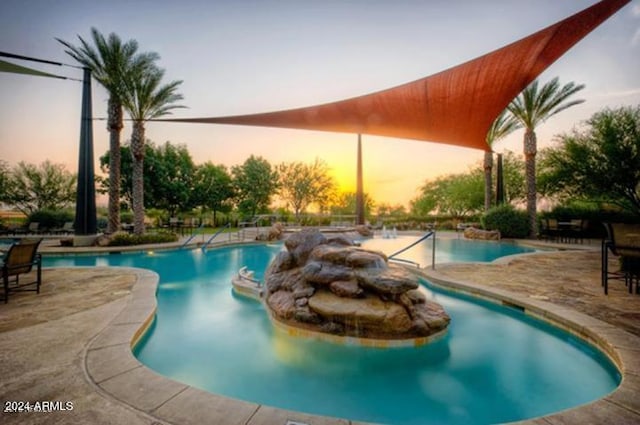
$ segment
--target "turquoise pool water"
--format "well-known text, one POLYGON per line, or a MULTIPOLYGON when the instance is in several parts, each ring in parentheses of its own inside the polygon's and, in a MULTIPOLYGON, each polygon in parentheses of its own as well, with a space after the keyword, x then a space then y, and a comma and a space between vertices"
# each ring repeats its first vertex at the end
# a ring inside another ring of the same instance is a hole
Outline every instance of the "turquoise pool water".
MULTIPOLYGON (((512 243, 492 241, 476 241, 453 237, 437 237, 436 263, 461 262, 489 262, 501 257, 518 254, 535 252, 536 249, 512 243)), ((379 250, 387 254, 391 254, 405 247, 418 240, 421 236, 409 236, 403 235, 396 238, 377 238, 364 239, 360 242, 363 248, 379 250)), ((398 256, 398 258, 413 261, 424 267, 430 265, 432 260, 432 239, 427 239, 398 256)))
POLYGON ((453 318, 447 336, 431 344, 417 348, 373 349, 291 338, 274 331, 261 304, 233 295, 229 281, 241 266, 249 266, 260 279, 266 266, 281 249, 281 244, 216 248, 205 253, 199 250, 98 256, 46 258, 45 265, 118 265, 144 267, 157 271, 161 277, 158 289, 158 313, 151 330, 136 348, 135 354, 141 362, 161 374, 211 392, 263 404, 294 410, 371 422, 405 425, 448 424, 485 424, 514 421, 546 414, 585 403, 603 396, 615 389, 620 380, 617 370, 596 350, 566 333, 514 310, 435 289, 425 282, 423 290, 427 296, 442 304, 453 318))

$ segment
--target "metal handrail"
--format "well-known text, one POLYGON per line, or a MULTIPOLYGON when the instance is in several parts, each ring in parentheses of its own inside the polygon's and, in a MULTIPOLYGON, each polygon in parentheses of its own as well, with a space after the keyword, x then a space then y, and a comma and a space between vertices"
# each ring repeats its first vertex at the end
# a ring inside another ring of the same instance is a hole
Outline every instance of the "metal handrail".
POLYGON ((227 223, 227 224, 219 229, 214 235, 210 237, 207 241, 202 247, 202 251, 206 251, 206 250, 208 246, 213 240, 216 237, 223 232, 225 228, 229 228, 231 224, 232 223, 227 223))
POLYGON ((183 248, 196 237, 199 233, 201 231, 204 229, 204 223, 201 223, 187 240, 182 244, 180 248, 183 248))
POLYGON ((250 277, 243 273, 247 271, 246 267, 242 267, 239 271, 238 273, 238 277, 243 280, 249 281, 249 282, 257 284, 259 287, 262 286, 263 282, 254 278, 250 277))
POLYGON ((398 259, 394 257, 404 252, 432 236, 433 236, 432 243, 432 269, 435 269, 435 262, 436 240, 436 230, 431 230, 417 240, 407 246, 396 252, 387 257, 390 260, 405 262, 413 264, 417 264, 419 268, 419 264, 409 260, 398 259))
POLYGON ((418 269, 420 266, 420 264, 416 262, 409 260, 398 258, 387 258, 391 261, 395 261, 398 262, 407 263, 416 266, 418 269))

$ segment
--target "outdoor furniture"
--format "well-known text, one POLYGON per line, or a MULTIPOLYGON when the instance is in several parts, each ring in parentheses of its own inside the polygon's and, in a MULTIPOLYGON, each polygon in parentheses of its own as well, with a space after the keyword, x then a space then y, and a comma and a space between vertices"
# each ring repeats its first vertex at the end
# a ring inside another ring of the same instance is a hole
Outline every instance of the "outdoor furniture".
POLYGON ((548 219, 547 220, 547 230, 549 239, 554 241, 558 240, 562 241, 562 236, 560 228, 560 224, 556 218, 550 218, 548 219))
POLYGON ((181 231, 182 221, 180 218, 176 217, 170 217, 168 225, 169 232, 170 231, 177 234, 181 231))
POLYGON ((17 234, 38 234, 40 230, 39 227, 39 222, 32 222, 26 227, 24 227, 16 229, 15 232, 17 234))
POLYGON ((607 233, 607 239, 603 240, 601 258, 602 264, 601 268, 602 272, 602 285, 604 289, 604 293, 608 294, 608 281, 614 279, 619 280, 623 280, 628 289, 629 293, 633 293, 634 280, 636 288, 635 291, 637 294, 640 290, 640 224, 610 223, 604 223, 607 233), (616 271, 610 271, 608 265, 608 255, 609 251, 616 256, 620 258, 620 268, 616 271))
POLYGON ((568 237, 570 241, 572 240, 576 243, 580 242, 582 244, 584 241, 584 235, 589 221, 582 219, 571 219, 570 222, 568 232, 568 237))
POLYGON ((183 235, 187 234, 192 235, 195 229, 197 229, 199 225, 198 220, 197 218, 186 218, 180 227, 181 229, 181 234, 183 235))
POLYGON ((54 229, 52 229, 52 233, 57 234, 70 234, 74 233, 74 223, 73 221, 69 221, 64 223, 63 227, 54 229))
POLYGON ((555 219, 543 218, 545 219, 541 219, 539 232, 540 238, 546 241, 554 241, 558 234, 557 224, 557 220, 555 219))
POLYGON ((1 270, 3 283, 4 301, 7 304, 10 292, 29 291, 34 291, 39 294, 41 282, 41 255, 37 251, 42 239, 23 239, 23 240, 10 246, 3 260, 1 270), (21 274, 30 273, 35 265, 37 272, 35 281, 20 282, 19 278, 21 274))

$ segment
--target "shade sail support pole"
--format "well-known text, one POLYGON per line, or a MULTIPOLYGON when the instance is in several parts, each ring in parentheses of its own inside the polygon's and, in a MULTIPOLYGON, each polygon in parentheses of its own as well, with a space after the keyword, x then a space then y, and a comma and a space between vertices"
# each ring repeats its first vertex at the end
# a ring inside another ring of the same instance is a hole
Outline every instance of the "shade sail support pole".
POLYGON ((363 182, 362 157, 362 153, 361 134, 358 134, 357 151, 357 173, 356 196, 356 225, 365 225, 364 199, 363 182))
POLYGON ((497 168, 496 191, 496 205, 499 206, 504 204, 504 184, 503 161, 503 154, 499 153, 497 155, 497 168))
POLYGON ((76 211, 74 227, 76 235, 95 235, 97 231, 94 164, 93 145, 92 116, 91 77, 91 71, 87 68, 83 68, 84 72, 83 77, 83 85, 79 150, 78 173, 76 200, 76 211))

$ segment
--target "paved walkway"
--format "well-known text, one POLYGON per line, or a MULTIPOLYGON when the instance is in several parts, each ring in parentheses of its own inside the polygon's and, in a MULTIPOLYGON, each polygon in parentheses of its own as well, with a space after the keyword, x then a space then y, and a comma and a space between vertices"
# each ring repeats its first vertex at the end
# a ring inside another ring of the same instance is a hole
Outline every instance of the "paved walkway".
MULTIPOLYGON (((0 304, 0 398, 5 408, 7 401, 72 401, 74 410, 24 413, 0 413, 0 423, 15 424, 82 423, 103 424, 201 424, 285 425, 288 419, 310 424, 357 424, 349 421, 299 414, 215 396, 160 377, 139 364, 130 353, 130 340, 153 311, 156 274, 141 270, 122 268, 85 268, 44 270, 42 292, 15 294, 6 305, 0 304)), ((624 369, 623 387, 611 395, 588 406, 527 422, 533 424, 640 424, 640 328, 640 295, 629 294, 622 283, 611 283, 609 296, 604 296, 600 284, 600 257, 597 251, 572 251, 527 255, 492 264, 459 264, 438 266, 436 271, 425 271, 436 281, 473 290, 494 292, 543 315, 577 323, 579 332, 590 336, 599 344, 614 353, 613 357, 624 369)))

